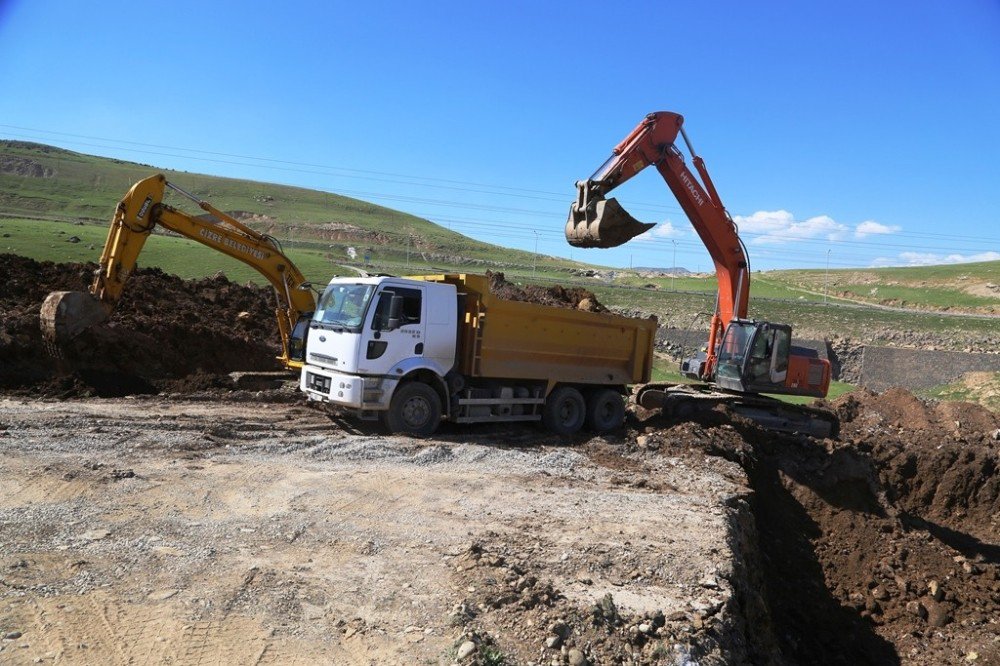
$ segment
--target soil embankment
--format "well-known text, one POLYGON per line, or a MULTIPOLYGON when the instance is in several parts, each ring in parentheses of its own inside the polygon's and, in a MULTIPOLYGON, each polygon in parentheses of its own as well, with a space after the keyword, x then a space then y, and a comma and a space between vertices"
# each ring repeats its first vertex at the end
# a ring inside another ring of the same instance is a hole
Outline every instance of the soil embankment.
POLYGON ((55 358, 46 347, 39 326, 39 308, 50 291, 88 289, 96 264, 54 264, 12 255, 0 255, 0 347, 0 391, 54 397, 118 396, 172 390, 194 390, 226 385, 228 372, 281 369, 274 357, 281 351, 274 313, 275 299, 271 288, 238 285, 221 276, 186 281, 156 269, 136 269, 108 323, 86 331, 62 349, 62 358, 55 358))

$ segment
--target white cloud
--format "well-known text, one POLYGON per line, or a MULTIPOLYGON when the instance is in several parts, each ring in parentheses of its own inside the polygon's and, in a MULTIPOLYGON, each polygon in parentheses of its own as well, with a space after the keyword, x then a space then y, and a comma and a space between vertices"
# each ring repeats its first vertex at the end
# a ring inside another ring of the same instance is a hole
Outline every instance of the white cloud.
POLYGON ((885 225, 872 220, 868 220, 861 223, 856 226, 854 234, 856 238, 863 238, 872 235, 888 234, 900 232, 902 227, 895 225, 885 225))
POLYGON ((653 237, 664 238, 675 238, 683 235, 682 231, 674 226, 672 222, 667 220, 658 225, 649 232, 653 237))
POLYGON ((899 266, 918 266, 995 261, 1000 260, 1000 253, 993 251, 989 251, 969 255, 955 254, 946 255, 924 252, 902 252, 895 258, 880 257, 872 262, 872 267, 899 266))
POLYGON ((671 239, 683 237, 684 233, 682 229, 677 228, 670 220, 666 220, 652 229, 636 237, 636 240, 645 241, 651 241, 657 239, 671 239))
MULTIPOLYGON (((747 216, 733 216, 740 231, 754 245, 775 245, 805 240, 818 240, 837 241, 847 239, 851 233, 850 226, 836 221, 828 215, 821 215, 802 220, 797 220, 791 212, 784 210, 775 211, 759 211, 747 216)), ((866 220, 855 226, 853 233, 855 238, 863 238, 875 235, 883 235, 900 232, 901 227, 882 224, 871 220, 866 220)))
POLYGON ((805 220, 796 220, 790 212, 783 210, 776 211, 759 211, 749 216, 734 216, 734 220, 742 234, 750 238, 749 242, 756 245, 779 244, 808 239, 818 239, 834 241, 843 239, 849 234, 849 228, 825 215, 816 216, 805 220))

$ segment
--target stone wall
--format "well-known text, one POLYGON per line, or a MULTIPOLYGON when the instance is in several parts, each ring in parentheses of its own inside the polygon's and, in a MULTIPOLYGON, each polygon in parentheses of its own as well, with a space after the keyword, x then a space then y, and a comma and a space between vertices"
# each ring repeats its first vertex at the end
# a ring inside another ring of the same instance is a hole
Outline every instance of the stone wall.
MULTIPOLYGON (((657 333, 657 347, 679 357, 681 348, 689 355, 703 348, 707 342, 708 334, 708 329, 695 331, 687 330, 671 329, 660 327, 657 333)), ((822 340, 807 340, 795 338, 793 333, 793 345, 797 347, 805 347, 816 351, 820 358, 830 360, 827 343, 822 340)))
MULTIPOLYGON (((1000 371, 1000 354, 960 352, 872 346, 866 346, 845 340, 826 341, 797 339, 793 337, 794 345, 816 350, 820 358, 830 360, 833 379, 862 386, 875 391, 882 391, 892 386, 899 386, 912 391, 949 383, 971 371, 1000 371)), ((696 331, 660 328, 657 334, 657 349, 678 358, 688 357, 703 347, 707 341, 707 331, 696 331)))
POLYGON ((900 386, 910 390, 929 388, 952 382, 968 372, 979 371, 1000 371, 1000 354, 974 353, 866 346, 863 352, 860 385, 872 390, 881 391, 893 386, 900 386))

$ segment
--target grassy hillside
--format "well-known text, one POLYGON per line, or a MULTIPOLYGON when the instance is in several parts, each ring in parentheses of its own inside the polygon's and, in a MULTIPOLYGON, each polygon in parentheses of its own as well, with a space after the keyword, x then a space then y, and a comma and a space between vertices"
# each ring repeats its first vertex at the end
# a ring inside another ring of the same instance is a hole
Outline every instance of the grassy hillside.
MULTIPOLYGON (((1000 261, 964 264, 919 267, 837 270, 783 270, 753 273, 751 284, 751 296, 755 298, 821 302, 826 295, 826 302, 859 303, 920 310, 988 314, 1000 314, 1000 261)), ((648 287, 669 291, 714 293, 716 288, 714 275, 696 275, 669 277, 628 274, 618 279, 617 284, 648 287)))
MULTIPOLYGON (((5 218, 37 221, 41 237, 55 235, 61 228, 44 225, 52 221, 79 222, 106 228, 117 203, 134 182, 156 173, 164 173, 168 179, 219 208, 247 221, 256 229, 283 239, 293 238, 295 248, 348 262, 347 247, 355 247, 360 256, 370 247, 374 258, 382 262, 406 264, 408 254, 411 262, 432 265, 452 262, 456 267, 479 264, 495 268, 513 264, 529 270, 538 262, 548 272, 560 273, 584 264, 552 258, 537 262, 534 254, 477 241, 418 217, 359 200, 328 193, 293 187, 165 170, 152 166, 81 154, 54 147, 18 141, 0 140, 0 212, 5 218)), ((185 198, 168 191, 166 202, 188 211, 196 210, 185 198)), ((67 253, 32 247, 28 253, 39 259, 55 259, 67 253)), ((3 244, 25 248, 24 226, 12 227, 22 240, 3 244)))
POLYGON ((791 288, 822 295, 825 289, 833 297, 868 303, 898 307, 1000 314, 1000 261, 988 262, 932 266, 830 271, 828 277, 823 270, 778 271, 765 274, 764 279, 791 288))
POLYGON ((921 392, 927 397, 945 400, 955 400, 976 402, 994 411, 1000 412, 1000 372, 972 372, 950 384, 937 387, 921 392))

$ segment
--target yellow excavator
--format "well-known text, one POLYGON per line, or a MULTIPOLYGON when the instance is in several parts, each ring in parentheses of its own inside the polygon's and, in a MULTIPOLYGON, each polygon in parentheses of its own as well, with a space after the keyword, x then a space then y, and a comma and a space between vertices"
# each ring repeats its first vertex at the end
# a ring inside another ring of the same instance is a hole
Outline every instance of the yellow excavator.
POLYGON ((257 232, 190 193, 168 181, 164 175, 159 174, 135 183, 117 206, 94 280, 88 293, 75 291, 60 291, 49 293, 41 308, 41 328, 47 340, 59 347, 89 328, 106 320, 119 300, 144 245, 156 225, 203 244, 249 265, 265 276, 275 290, 277 301, 275 312, 283 350, 278 359, 287 369, 297 369, 303 366, 305 334, 316 303, 311 287, 295 264, 283 252, 275 237, 257 232), (194 217, 162 202, 167 187, 194 202, 207 214, 194 217))

